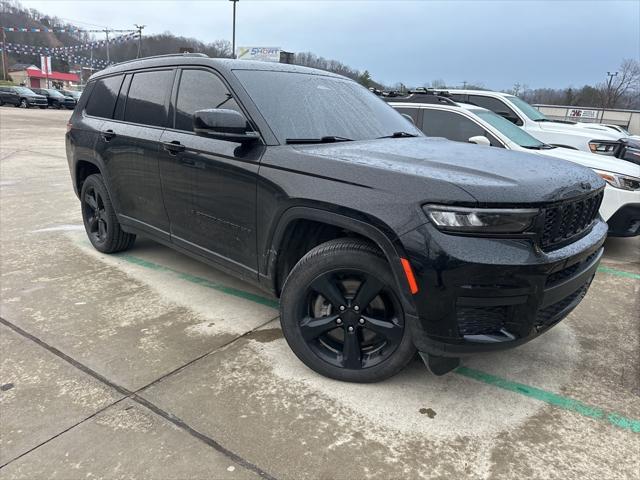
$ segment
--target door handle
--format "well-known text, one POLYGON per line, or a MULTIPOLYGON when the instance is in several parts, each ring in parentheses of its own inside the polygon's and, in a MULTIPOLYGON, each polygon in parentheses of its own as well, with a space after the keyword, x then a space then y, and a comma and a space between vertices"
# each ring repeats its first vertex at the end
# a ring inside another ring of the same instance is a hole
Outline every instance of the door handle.
POLYGON ((173 141, 169 142, 163 142, 163 148, 173 155, 177 154, 177 153, 185 150, 185 145, 181 144, 179 141, 173 141))
POLYGON ((104 131, 103 132, 102 130, 101 135, 104 140, 108 142, 109 141, 116 136, 116 134, 113 130, 109 129, 104 131))

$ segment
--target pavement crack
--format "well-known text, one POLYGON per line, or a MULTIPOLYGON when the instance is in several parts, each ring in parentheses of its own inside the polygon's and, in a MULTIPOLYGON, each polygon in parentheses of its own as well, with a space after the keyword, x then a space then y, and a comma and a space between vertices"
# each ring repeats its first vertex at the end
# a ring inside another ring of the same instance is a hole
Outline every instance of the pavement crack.
POLYGON ((0 324, 4 325, 23 337, 32 341, 49 352, 102 383, 112 388, 123 395, 119 400, 98 410, 88 417, 80 421, 0 466, 0 470, 10 463, 33 451, 78 426, 114 405, 128 398, 134 401, 217 451, 244 468, 251 471, 268 480, 278 480, 264 470, 223 446, 214 439, 198 431, 179 418, 140 396, 136 393, 160 381, 205 357, 233 343, 269 323, 278 317, 273 318, 235 338, 211 351, 206 353, 157 379, 135 391, 131 391, 113 382, 94 370, 73 358, 51 345, 0 316, 0 324))

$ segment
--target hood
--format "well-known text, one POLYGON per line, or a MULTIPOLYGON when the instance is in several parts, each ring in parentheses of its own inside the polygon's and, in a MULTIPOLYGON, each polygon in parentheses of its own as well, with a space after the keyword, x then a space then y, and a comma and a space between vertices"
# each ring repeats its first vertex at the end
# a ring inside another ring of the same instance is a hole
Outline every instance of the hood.
POLYGON ((374 188, 384 189, 395 188, 403 183, 390 179, 389 174, 419 177, 425 187, 425 200, 429 201, 429 183, 445 182, 459 187, 473 197, 479 204, 531 204, 552 202, 583 195, 604 186, 604 182, 592 170, 557 159, 526 153, 449 141, 441 138, 418 137, 414 138, 382 139, 371 141, 342 142, 330 144, 295 146, 298 152, 368 167, 379 171, 375 174, 360 175, 351 181, 365 183, 374 188))
POLYGON ((542 122, 535 122, 541 130, 558 132, 565 134, 570 134, 583 136, 589 140, 609 140, 616 141, 626 136, 621 133, 604 127, 589 127, 578 123, 574 124, 549 121, 544 121, 542 122))
POLYGON ((557 158, 570 161, 581 165, 590 168, 621 174, 628 175, 640 178, 640 165, 610 156, 600 155, 558 147, 552 149, 535 151, 535 153, 545 156, 557 158))

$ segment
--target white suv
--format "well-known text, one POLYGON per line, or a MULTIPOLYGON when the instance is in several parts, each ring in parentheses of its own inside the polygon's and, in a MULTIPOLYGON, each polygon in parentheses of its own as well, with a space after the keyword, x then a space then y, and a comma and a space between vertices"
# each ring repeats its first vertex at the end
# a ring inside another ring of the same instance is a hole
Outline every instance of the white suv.
POLYGON ((457 104, 448 99, 431 95, 414 95, 414 98, 400 99, 388 98, 388 103, 398 111, 410 117, 416 126, 425 132, 428 136, 443 137, 454 141, 467 142, 554 157, 566 160, 591 168, 603 178, 607 183, 600 213, 609 226, 609 236, 631 236, 640 235, 640 166, 620 159, 605 157, 560 147, 555 147, 542 142, 496 113, 473 105, 457 104))
POLYGON ((536 138, 547 144, 594 153, 614 156, 619 153, 621 146, 620 139, 627 137, 623 133, 601 125, 589 125, 577 123, 551 120, 539 111, 517 96, 499 92, 478 90, 448 90, 449 97, 454 101, 479 106, 492 111, 524 129, 536 138))

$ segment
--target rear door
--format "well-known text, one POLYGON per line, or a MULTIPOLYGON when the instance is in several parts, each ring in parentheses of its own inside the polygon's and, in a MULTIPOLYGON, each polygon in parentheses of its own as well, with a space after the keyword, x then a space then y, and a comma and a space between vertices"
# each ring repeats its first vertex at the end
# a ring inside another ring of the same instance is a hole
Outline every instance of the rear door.
POLYGON ((120 85, 118 98, 112 118, 107 119, 101 127, 100 138, 98 142, 106 166, 119 219, 121 223, 132 226, 169 240, 169 221, 163 203, 159 171, 160 139, 166 125, 169 99, 175 73, 175 69, 159 69, 139 71, 127 74, 120 85))
POLYGON ((223 108, 237 110, 247 117, 235 100, 229 88, 221 77, 211 70, 202 68, 184 68, 180 72, 172 100, 173 125, 164 132, 162 139, 164 150, 161 157, 160 168, 165 203, 171 223, 172 242, 247 275, 255 275, 257 267, 256 248, 256 192, 258 163, 264 149, 260 142, 245 147, 237 142, 221 140, 195 134, 192 129, 194 112, 203 109, 223 108))
POLYGON ((454 141, 463 142, 467 143, 471 137, 478 136, 484 136, 489 139, 491 146, 503 147, 503 145, 481 125, 475 122, 466 116, 456 112, 427 108, 423 108, 422 127, 423 132, 428 136, 433 137, 442 137, 454 141))

